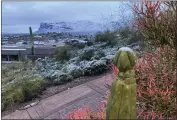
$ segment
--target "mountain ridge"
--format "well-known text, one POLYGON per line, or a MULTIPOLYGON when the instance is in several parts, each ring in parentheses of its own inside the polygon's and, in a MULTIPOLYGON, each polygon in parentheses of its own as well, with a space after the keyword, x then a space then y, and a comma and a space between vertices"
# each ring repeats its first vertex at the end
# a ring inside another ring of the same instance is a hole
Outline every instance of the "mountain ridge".
POLYGON ((56 32, 60 33, 61 32, 79 32, 77 33, 83 32, 88 33, 86 32, 90 33, 99 32, 99 31, 101 32, 107 30, 105 29, 109 29, 111 30, 115 28, 113 27, 119 27, 122 25, 118 22, 114 21, 112 21, 106 24, 104 23, 93 22, 88 20, 77 20, 79 21, 67 22, 62 21, 58 22, 41 22, 39 27, 37 31, 34 33, 41 33, 56 32))

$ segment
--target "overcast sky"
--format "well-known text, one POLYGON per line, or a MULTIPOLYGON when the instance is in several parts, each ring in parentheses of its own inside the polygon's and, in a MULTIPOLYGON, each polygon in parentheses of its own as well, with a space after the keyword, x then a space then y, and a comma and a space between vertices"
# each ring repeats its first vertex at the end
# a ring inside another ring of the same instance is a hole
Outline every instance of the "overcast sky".
POLYGON ((28 32, 29 25, 30 26, 32 26, 33 30, 37 30, 41 22, 52 22, 67 21, 86 20, 90 20, 94 22, 103 22, 111 20, 119 20, 122 13, 126 14, 128 17, 131 13, 127 9, 126 2, 112 1, 91 2, 87 1, 83 2, 78 1, 76 2, 66 2, 62 1, 54 2, 36 2, 32 1, 34 2, 2 2, 2 32, 5 33, 24 33, 28 32))

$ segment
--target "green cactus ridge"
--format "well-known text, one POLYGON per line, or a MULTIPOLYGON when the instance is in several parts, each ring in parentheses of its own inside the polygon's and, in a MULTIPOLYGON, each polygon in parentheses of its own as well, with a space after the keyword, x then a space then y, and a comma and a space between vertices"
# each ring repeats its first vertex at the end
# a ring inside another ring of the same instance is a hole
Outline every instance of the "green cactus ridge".
POLYGON ((119 71, 124 72, 127 70, 129 70, 133 69, 133 68, 135 64, 137 59, 136 55, 130 48, 126 50, 121 50, 121 47, 116 54, 114 58, 113 62, 119 69, 119 71))
POLYGON ((119 73, 117 77, 112 84, 109 99, 108 97, 108 102, 106 112, 106 119, 136 119, 136 90, 137 85, 136 84, 135 73, 133 69, 133 68, 136 63, 136 55, 132 50, 128 49, 124 50, 120 49, 119 50, 116 54, 114 59, 113 62, 119 69, 119 73))

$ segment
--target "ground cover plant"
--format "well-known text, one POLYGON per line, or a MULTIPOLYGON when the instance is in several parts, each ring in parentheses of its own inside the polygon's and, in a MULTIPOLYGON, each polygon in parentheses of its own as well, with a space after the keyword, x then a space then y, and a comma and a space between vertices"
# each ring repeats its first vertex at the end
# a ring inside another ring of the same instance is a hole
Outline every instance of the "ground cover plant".
POLYGON ((18 104, 22 102, 30 100, 34 97, 35 97, 42 91, 45 84, 46 83, 43 77, 39 74, 37 72, 34 68, 33 70, 33 66, 31 62, 26 62, 28 63, 14 64, 2 64, 2 106, 2 110, 6 108, 7 107, 13 107, 14 104, 18 104))

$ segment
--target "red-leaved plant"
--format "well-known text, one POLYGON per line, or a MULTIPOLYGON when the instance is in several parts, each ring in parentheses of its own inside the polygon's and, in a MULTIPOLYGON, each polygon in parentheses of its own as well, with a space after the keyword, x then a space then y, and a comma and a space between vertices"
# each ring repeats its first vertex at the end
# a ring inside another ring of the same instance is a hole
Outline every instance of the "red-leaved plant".
POLYGON ((168 47, 169 46, 164 46, 166 47, 156 49, 156 52, 152 53, 145 53, 143 54, 143 58, 138 59, 137 64, 135 69, 136 71, 137 80, 138 88, 137 95, 137 99, 140 103, 144 103, 144 106, 141 113, 139 115, 140 119, 141 118, 147 119, 148 115, 154 118, 156 117, 159 118, 171 118, 175 116, 176 114, 176 69, 175 62, 176 64, 175 57, 175 51, 168 47))

